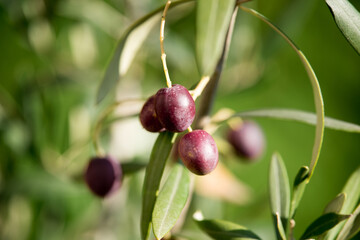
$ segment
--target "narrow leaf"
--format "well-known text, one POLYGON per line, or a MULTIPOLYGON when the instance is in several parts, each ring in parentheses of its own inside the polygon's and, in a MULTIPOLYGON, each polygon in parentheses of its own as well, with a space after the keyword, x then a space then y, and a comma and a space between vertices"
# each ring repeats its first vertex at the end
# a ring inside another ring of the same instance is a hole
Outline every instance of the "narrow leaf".
POLYGON ((340 193, 333 199, 328 203, 324 210, 324 213, 328 213, 332 212, 335 213, 339 213, 341 210, 344 204, 346 196, 344 193, 340 193))
MULTIPOLYGON (((285 120, 295 121, 304 123, 312 125, 316 125, 317 120, 316 118, 316 114, 299 110, 289 109, 263 109, 259 110, 255 110, 237 113, 231 117, 235 117, 237 116, 244 117, 256 117, 271 118, 285 120)), ((360 133, 360 125, 354 124, 328 117, 325 117, 325 127, 332 129, 337 130, 348 132, 360 133)))
POLYGON ((345 0, 326 0, 326 2, 329 7, 337 25, 345 37, 358 53, 360 54, 360 13, 356 9, 349 1, 345 0))
POLYGON ((313 222, 312 222, 301 237, 300 240, 303 240, 316 237, 324 233, 332 228, 342 221, 350 217, 350 215, 341 215, 334 213, 328 213, 323 215, 318 218, 313 222))
MULTIPOLYGON (((333 199, 328 203, 324 210, 324 213, 322 214, 331 213, 340 213, 341 209, 342 208, 346 198, 346 194, 342 193, 340 193, 333 199)), ((342 223, 336 226, 331 230, 326 233, 322 234, 318 237, 318 240, 321 240, 326 239, 327 234, 329 234, 333 231, 337 233, 340 229, 339 227, 342 223), (338 229, 337 231, 335 230, 338 229)))
MULTIPOLYGON (((160 22, 161 15, 160 15, 164 8, 164 6, 159 8, 141 18, 132 24, 124 33, 120 39, 118 43, 115 51, 106 70, 104 77, 99 87, 97 94, 97 103, 101 102, 114 87, 120 79, 127 71, 132 61, 136 55, 140 47, 155 24, 160 22)), ((193 0, 180 0, 178 1, 174 1, 170 7, 174 7, 180 4, 192 1, 193 0)))
MULTIPOLYGON (((287 173, 285 166, 281 157, 278 153, 274 153, 272 157, 270 168, 269 179, 269 186, 271 209, 274 217, 277 213, 280 216, 284 229, 286 229, 289 217, 290 205, 290 188, 289 181, 287 173)), ((276 229, 278 229, 276 221, 274 222, 276 229)))
POLYGON ((282 37, 285 39, 288 44, 292 47, 299 57, 304 66, 310 80, 312 86, 313 92, 316 111, 316 130, 315 139, 313 147, 313 151, 309 169, 309 180, 313 173, 317 163, 319 157, 323 139, 324 131, 324 105, 320 87, 319 83, 315 74, 310 64, 305 56, 302 52, 292 41, 289 37, 285 34, 268 19, 259 13, 252 9, 247 8, 240 5, 240 8, 258 18, 267 24, 273 29, 282 37))
POLYGON ((159 134, 151 153, 149 163, 146 170, 143 187, 143 199, 142 203, 141 224, 141 235, 143 240, 145 240, 148 238, 154 205, 157 197, 157 194, 163 173, 166 161, 170 153, 173 144, 172 139, 175 134, 167 131, 159 134))
MULTIPOLYGON (((360 197, 360 168, 358 168, 350 177, 347 181, 342 191, 346 196, 343 206, 340 212, 340 213, 345 214, 347 214, 352 213, 360 197)), ((326 237, 324 238, 327 240, 331 240, 335 239, 337 235, 341 230, 343 224, 341 223, 333 229, 327 233, 326 237)))
POLYGON ((304 167, 301 167, 295 178, 291 203, 291 208, 290 217, 293 218, 296 212, 296 210, 301 200, 305 189, 308 182, 307 179, 309 171, 309 168, 306 166, 302 166, 304 167))
POLYGON ((196 25, 197 29, 196 36, 196 52, 201 74, 204 76, 210 76, 214 71, 217 63, 221 55, 225 39, 229 26, 230 21, 235 5, 236 0, 197 0, 197 14, 196 25))
POLYGON ((276 220, 277 228, 276 235, 277 233, 277 238, 281 240, 286 240, 286 236, 284 228, 279 214, 277 212, 276 214, 276 220))
POLYGON ((240 225, 230 222, 222 220, 212 219, 214 220, 204 220, 202 215, 200 212, 196 212, 193 217, 196 222, 201 229, 208 235, 212 238, 218 240, 230 240, 235 239, 239 240, 258 239, 262 239, 251 231, 244 227, 240 225))
POLYGON ((154 208, 153 215, 152 219, 153 229, 155 235, 157 239, 161 239, 166 233, 170 231, 175 224, 181 213, 186 203, 189 193, 189 189, 190 179, 188 174, 188 170, 178 163, 172 170, 163 188, 159 194, 156 201, 154 208))
POLYGON ((134 162, 129 162, 127 163, 122 163, 121 165, 122 171, 124 175, 130 175, 135 173, 144 169, 147 165, 146 163, 134 162))
POLYGON ((356 235, 359 232, 360 228, 360 203, 351 216, 346 222, 344 226, 340 232, 337 238, 337 240, 342 240, 349 239, 356 235))

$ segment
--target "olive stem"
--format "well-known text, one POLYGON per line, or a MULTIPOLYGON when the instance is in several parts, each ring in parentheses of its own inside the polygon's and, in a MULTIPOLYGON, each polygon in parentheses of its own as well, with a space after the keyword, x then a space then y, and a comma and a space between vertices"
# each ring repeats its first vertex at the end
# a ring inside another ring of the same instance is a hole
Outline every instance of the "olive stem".
POLYGON ((198 84, 195 89, 190 91, 190 92, 192 96, 194 101, 200 96, 205 88, 209 82, 210 78, 210 76, 203 76, 198 84))
POLYGON ((100 116, 98 120, 95 125, 94 130, 92 137, 92 139, 96 153, 96 155, 101 157, 105 155, 105 151, 104 150, 101 146, 100 139, 100 135, 102 128, 103 124, 108 116, 120 105, 131 102, 139 102, 144 100, 142 99, 127 99, 115 102, 106 108, 100 116))
POLYGON ((170 89, 172 86, 172 85, 168 71, 166 60, 166 56, 164 48, 164 36, 165 20, 167 12, 170 6, 171 2, 172 1, 168 0, 165 6, 162 16, 161 20, 160 33, 160 42, 161 54, 161 58, 165 75, 167 84, 167 85, 170 89))

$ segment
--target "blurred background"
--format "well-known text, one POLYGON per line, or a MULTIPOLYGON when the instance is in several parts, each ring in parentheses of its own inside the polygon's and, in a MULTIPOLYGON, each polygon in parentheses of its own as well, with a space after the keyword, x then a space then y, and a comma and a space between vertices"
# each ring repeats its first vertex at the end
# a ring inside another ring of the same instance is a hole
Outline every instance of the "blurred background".
MULTIPOLYGON (((160 57, 159 36, 160 18, 151 31, 137 54, 127 74, 122 78, 113 94, 99 105, 95 104, 96 92, 118 40, 132 22, 166 2, 155 0, 131 1, 127 0, 0 0, 0 240, 41 239, 82 239, 127 240, 140 239, 139 228, 143 171, 126 178, 120 191, 105 200, 100 200, 91 194, 82 180, 82 174, 88 161, 95 153, 91 140, 92 129, 101 111, 115 99, 146 98, 165 85, 160 57)), ((268 172, 270 157, 275 150, 283 156, 291 182, 300 167, 310 163, 315 127, 297 123, 267 119, 256 119, 266 134, 267 146, 264 156, 252 165, 244 163, 224 149, 220 159, 225 168, 219 181, 215 188, 203 179, 198 181, 198 187, 194 194, 182 235, 190 239, 209 239, 192 223, 191 214, 199 208, 207 218, 220 218, 243 224, 266 239, 274 239, 268 196, 268 172), (225 193, 215 192, 224 186, 220 184, 234 184, 225 193)), ((247 13, 239 11, 228 59, 219 86, 213 112, 225 107, 240 111, 267 108, 293 108, 314 112, 314 107, 311 86, 301 62, 291 48, 267 26, 247 13)), ((360 58, 340 33, 324 1, 302 0, 257 0, 247 4, 272 20, 290 36, 309 59, 319 79, 324 97, 326 116, 360 124, 360 58)), ((326 204, 339 193, 349 175, 359 166, 360 152, 360 136, 327 129, 318 166, 297 212, 295 236, 299 236, 314 219, 321 214, 326 204)), ((173 81, 189 88, 200 78, 195 59, 195 17, 194 4, 189 3, 169 11, 165 33, 165 46, 170 74, 173 81)), ((156 135, 144 131, 136 117, 114 123, 102 133, 102 143, 106 151, 121 162, 141 161, 147 163, 156 135)), ((227 127, 223 125, 214 135, 221 148, 227 127)), ((355 7, 360 10, 360 1, 352 1, 355 7)), ((129 107, 140 110, 141 105, 129 107)), ((126 108, 115 111, 121 114, 126 108)))

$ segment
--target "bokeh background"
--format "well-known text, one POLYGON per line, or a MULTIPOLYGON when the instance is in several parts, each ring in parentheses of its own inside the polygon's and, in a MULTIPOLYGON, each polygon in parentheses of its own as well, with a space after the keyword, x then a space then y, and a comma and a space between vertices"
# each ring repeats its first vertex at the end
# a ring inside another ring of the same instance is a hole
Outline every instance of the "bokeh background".
MULTIPOLYGON (((99 105, 95 105, 96 93, 117 41, 126 28, 134 21, 165 2, 156 0, 131 1, 127 0, 0 0, 0 239, 8 240, 37 239, 78 239, 127 240, 140 239, 139 228, 143 171, 126 178, 120 191, 105 200, 100 200, 91 194, 82 180, 82 174, 89 158, 95 154, 91 139, 93 127, 101 111, 115 99, 146 98, 165 85, 160 58, 159 35, 160 19, 148 36, 127 73, 110 96, 99 105)), ((241 10, 238 15, 228 60, 221 79, 213 112, 225 107, 240 111, 267 108, 293 108, 314 112, 313 96, 310 83, 298 57, 288 45, 266 25, 241 10)), ((216 181, 209 187, 205 181, 200 188, 204 191, 195 191, 183 231, 187 239, 209 239, 192 223, 191 214, 199 208, 206 217, 226 219, 247 226, 265 239, 274 239, 268 196, 268 169, 271 154, 276 150, 283 156, 291 181, 300 167, 310 163, 315 127, 298 123, 267 119, 256 119, 266 134, 267 146, 264 156, 253 164, 243 163, 232 154, 223 153, 220 160, 228 170, 222 173, 229 181, 216 181), (226 193, 216 193, 228 183, 240 188, 229 188, 226 193)), ((319 79, 324 97, 326 116, 360 124, 360 58, 339 31, 324 1, 302 0, 257 0, 247 4, 271 19, 287 33, 307 56, 319 79)), ((360 153, 360 136, 327 129, 318 166, 297 212, 295 233, 298 237, 310 222, 320 215, 327 202, 337 195, 348 177, 359 165, 360 153)), ((169 12, 165 38, 168 66, 172 81, 190 87, 200 78, 195 59, 195 17, 194 4, 187 4, 169 12)), ((122 162, 140 161, 146 163, 156 136, 143 130, 137 118, 131 118, 114 123, 102 133, 102 143, 107 152, 122 162)), ((220 146, 227 127, 223 125, 214 135, 220 146)), ((133 105, 117 109, 117 114, 142 107, 133 105)), ((353 0, 354 6, 360 9, 360 2, 353 0)))

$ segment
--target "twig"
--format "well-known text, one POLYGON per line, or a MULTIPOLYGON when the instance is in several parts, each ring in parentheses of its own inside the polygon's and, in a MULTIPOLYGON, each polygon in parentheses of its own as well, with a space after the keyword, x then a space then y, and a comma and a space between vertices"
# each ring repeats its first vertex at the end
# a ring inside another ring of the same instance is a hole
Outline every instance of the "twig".
POLYGON ((166 56, 164 48, 164 33, 165 21, 166 15, 171 3, 172 2, 168 0, 165 6, 162 16, 161 20, 160 33, 160 42, 161 54, 161 58, 165 75, 167 84, 167 85, 170 89, 172 86, 172 85, 168 71, 167 65, 166 62, 166 56))

